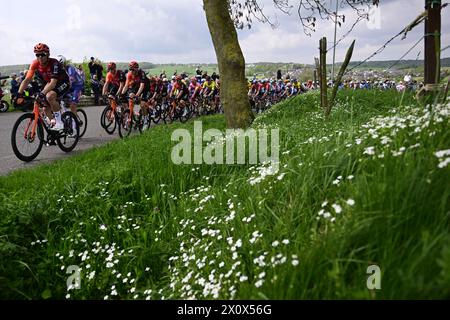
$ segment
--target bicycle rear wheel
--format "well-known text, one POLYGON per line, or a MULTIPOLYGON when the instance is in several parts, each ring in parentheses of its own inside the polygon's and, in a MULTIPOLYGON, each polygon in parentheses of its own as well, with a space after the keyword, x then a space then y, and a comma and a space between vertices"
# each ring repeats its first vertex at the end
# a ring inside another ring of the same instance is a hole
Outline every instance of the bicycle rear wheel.
POLYGON ((63 132, 50 133, 56 135, 56 141, 61 150, 65 152, 69 152, 73 150, 76 146, 79 140, 79 136, 80 130, 77 118, 71 111, 67 111, 61 116, 61 120, 64 126, 63 132))
POLYGON ((31 161, 37 157, 41 150, 43 145, 43 129, 42 124, 38 121, 35 134, 32 134, 32 129, 35 124, 35 117, 33 113, 26 113, 19 117, 15 124, 14 124, 11 136, 11 142, 13 151, 17 158, 23 161, 27 162, 31 161))
POLYGON ((77 109, 77 117, 78 123, 80 130, 79 138, 83 137, 87 129, 87 122, 88 124, 87 116, 86 112, 82 109, 77 109))
POLYGON ((159 124, 159 123, 161 120, 161 107, 158 105, 154 107, 154 110, 152 110, 149 116, 150 116, 151 122, 152 120, 154 124, 159 124))

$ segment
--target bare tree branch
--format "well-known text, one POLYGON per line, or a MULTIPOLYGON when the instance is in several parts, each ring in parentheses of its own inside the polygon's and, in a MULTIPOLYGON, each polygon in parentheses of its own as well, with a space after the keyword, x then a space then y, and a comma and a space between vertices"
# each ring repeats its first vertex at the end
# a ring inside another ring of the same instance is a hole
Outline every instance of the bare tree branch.
MULTIPOLYGON (((305 34, 311 37, 311 33, 316 31, 317 17, 323 20, 330 20, 337 23, 340 27, 345 21, 345 15, 338 15, 331 8, 331 2, 324 0, 272 0, 274 7, 283 13, 290 15, 293 8, 297 7, 297 13, 305 34), (294 1, 295 5, 291 4, 294 1)), ((251 28, 253 18, 261 22, 270 24, 274 29, 279 23, 274 21, 263 12, 263 8, 259 5, 258 0, 229 0, 229 6, 230 14, 237 28, 242 29, 246 27, 251 28)), ((379 0, 341 0, 341 8, 348 7, 352 9, 357 15, 356 21, 343 38, 349 34, 360 21, 369 19, 369 12, 372 6, 379 6, 379 0)))

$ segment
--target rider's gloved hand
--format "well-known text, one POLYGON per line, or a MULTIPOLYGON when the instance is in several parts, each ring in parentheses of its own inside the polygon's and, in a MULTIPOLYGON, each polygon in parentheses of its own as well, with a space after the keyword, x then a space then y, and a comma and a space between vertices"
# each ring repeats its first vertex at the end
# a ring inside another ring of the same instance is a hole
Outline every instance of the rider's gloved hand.
POLYGON ((24 97, 23 93, 17 93, 12 100, 12 101, 14 105, 16 104, 20 104, 21 101, 23 101, 23 95, 24 97))

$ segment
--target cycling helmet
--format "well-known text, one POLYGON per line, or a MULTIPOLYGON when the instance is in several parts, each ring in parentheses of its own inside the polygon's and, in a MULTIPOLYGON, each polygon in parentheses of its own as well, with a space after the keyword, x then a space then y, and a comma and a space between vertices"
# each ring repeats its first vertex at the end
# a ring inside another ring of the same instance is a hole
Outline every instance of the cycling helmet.
POLYGON ((131 70, 135 70, 139 69, 139 64, 135 61, 131 61, 129 64, 129 69, 131 70))
POLYGON ((109 62, 107 68, 108 66, 108 70, 115 70, 116 68, 116 63, 112 62, 109 62))
POLYGON ((34 53, 45 53, 49 54, 50 50, 48 46, 47 45, 42 43, 37 43, 39 44, 35 45, 34 49, 34 53))
POLYGON ((196 82, 197 80, 197 78, 196 77, 192 77, 191 80, 192 82, 196 82))
POLYGON ((181 81, 182 79, 183 78, 179 75, 177 76, 176 77, 176 81, 181 81))
POLYGON ((64 65, 65 65, 67 60, 66 59, 63 55, 58 55, 57 57, 59 62, 64 65))
POLYGON ((167 78, 163 78, 162 82, 163 81, 164 82, 168 82, 168 79, 167 78))

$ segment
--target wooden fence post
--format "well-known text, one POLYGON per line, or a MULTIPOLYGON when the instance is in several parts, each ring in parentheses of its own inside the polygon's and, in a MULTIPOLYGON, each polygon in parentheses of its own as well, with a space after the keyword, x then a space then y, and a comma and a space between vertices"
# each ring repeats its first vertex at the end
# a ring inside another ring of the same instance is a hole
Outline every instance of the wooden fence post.
POLYGON ((326 61, 327 45, 327 41, 326 37, 323 37, 320 41, 320 81, 321 103, 321 107, 325 112, 328 108, 327 88, 326 61))
POLYGON ((333 86, 333 88, 328 107, 325 112, 327 118, 330 114, 334 103, 338 88, 346 69, 351 59, 355 43, 355 39, 351 45, 346 54, 345 60, 341 66, 338 76, 333 86))
POLYGON ((318 85, 319 84, 320 84, 320 74, 319 69, 320 71, 320 66, 319 59, 315 57, 315 62, 314 79, 314 89, 317 89, 318 85), (318 80, 319 82, 317 82, 318 80))

